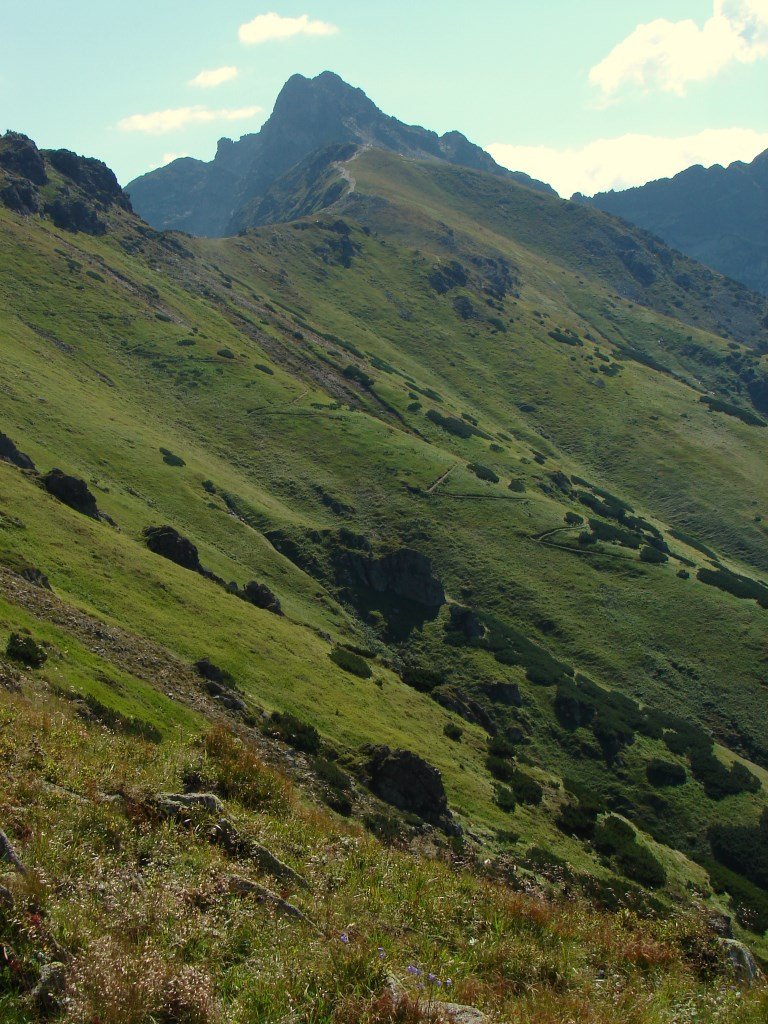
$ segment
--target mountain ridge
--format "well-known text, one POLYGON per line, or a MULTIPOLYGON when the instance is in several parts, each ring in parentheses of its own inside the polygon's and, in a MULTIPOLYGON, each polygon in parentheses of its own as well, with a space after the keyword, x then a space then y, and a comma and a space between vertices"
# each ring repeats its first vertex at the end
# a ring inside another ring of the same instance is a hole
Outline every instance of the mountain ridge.
POLYGON ((125 188, 137 211, 154 227, 210 236, 234 234, 243 227, 242 208, 254 205, 274 182, 311 154, 329 145, 352 142, 362 145, 373 145, 419 159, 435 159, 483 170, 552 193, 550 187, 520 172, 512 172, 498 165, 490 155, 454 130, 441 136, 417 126, 410 126, 382 112, 360 89, 350 86, 333 72, 326 71, 312 79, 296 74, 281 88, 272 113, 258 133, 245 135, 237 142, 222 138, 212 162, 183 158, 131 181, 125 188))
POLYGON ((622 218, 657 235, 670 245, 757 291, 768 293, 768 149, 749 162, 736 161, 727 166, 717 164, 707 168, 696 164, 669 178, 660 179, 627 190, 599 193, 591 198, 575 193, 572 201, 592 206, 622 218))

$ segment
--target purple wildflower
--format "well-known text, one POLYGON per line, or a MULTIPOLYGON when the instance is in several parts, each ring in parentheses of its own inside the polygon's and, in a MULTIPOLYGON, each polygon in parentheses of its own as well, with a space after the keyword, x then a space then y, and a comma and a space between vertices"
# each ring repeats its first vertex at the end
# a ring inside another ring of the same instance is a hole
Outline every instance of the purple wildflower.
POLYGON ((348 935, 346 932, 342 932, 339 937, 340 941, 344 944, 349 944, 350 940, 348 935))

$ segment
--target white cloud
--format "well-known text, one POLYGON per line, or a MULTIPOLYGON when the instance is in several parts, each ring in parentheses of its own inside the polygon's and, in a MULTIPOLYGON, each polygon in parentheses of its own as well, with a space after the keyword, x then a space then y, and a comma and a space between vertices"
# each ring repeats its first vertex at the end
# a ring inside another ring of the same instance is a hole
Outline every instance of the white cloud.
POLYGON ((210 88, 218 86, 236 78, 238 74, 238 69, 234 66, 224 66, 216 69, 204 70, 190 80, 189 85, 205 88, 210 88))
POLYGON ((713 77, 733 63, 751 63, 768 55, 768 0, 714 0, 712 16, 701 27, 691 19, 674 22, 663 18, 639 25, 599 63, 590 70, 589 79, 606 97, 612 97, 624 87, 635 86, 643 90, 658 89, 681 96, 689 83, 703 81, 713 77))
POLYGON ((274 40, 284 40, 298 35, 315 36, 328 36, 338 32, 338 28, 332 24, 311 18, 305 14, 298 17, 285 17, 271 12, 255 17, 252 21, 242 24, 239 28, 239 38, 242 43, 252 45, 274 40))
POLYGON ((668 138, 644 134, 627 134, 617 138, 595 140, 581 147, 559 149, 545 146, 519 146, 496 143, 486 147, 492 156, 503 166, 524 172, 549 183, 564 197, 578 191, 588 195, 612 189, 623 189, 662 177, 669 177, 694 164, 710 166, 716 163, 727 164, 735 160, 749 161, 768 147, 768 131, 761 132, 750 129, 731 128, 706 130, 697 134, 675 138, 668 138))
POLYGON ((261 107, 255 106, 233 109, 211 110, 203 106, 174 108, 147 114, 134 114, 119 121, 117 126, 121 131, 136 132, 153 135, 160 135, 179 130, 194 124, 207 123, 218 121, 233 121, 250 119, 261 111, 261 107))

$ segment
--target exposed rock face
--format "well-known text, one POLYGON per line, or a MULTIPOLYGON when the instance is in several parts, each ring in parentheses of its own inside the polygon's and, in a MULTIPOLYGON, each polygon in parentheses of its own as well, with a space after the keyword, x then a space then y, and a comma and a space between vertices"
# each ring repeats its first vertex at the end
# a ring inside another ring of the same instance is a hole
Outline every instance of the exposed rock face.
POLYGON ((114 203, 129 212, 131 208, 130 201, 120 186, 112 170, 100 160, 80 156, 69 150, 62 149, 44 152, 48 160, 57 171, 71 180, 98 202, 107 205, 114 203))
POLYGON ((106 226, 92 207, 83 200, 66 193, 64 193, 45 206, 45 212, 59 229, 75 232, 81 232, 96 236, 104 234, 106 230, 106 226))
POLYGON ((186 569, 200 573, 202 569, 196 545, 182 535, 171 526, 145 528, 144 535, 146 544, 150 551, 165 558, 186 569))
POLYGON ((277 615, 283 615, 280 602, 276 595, 265 584, 254 581, 250 581, 244 587, 240 595, 245 600, 261 609, 267 610, 277 615))
POLYGON ((215 814, 220 814, 223 810, 223 804, 219 797, 211 793, 191 793, 187 794, 161 793, 154 798, 154 804, 163 815, 170 817, 181 817, 194 811, 215 814))
POLYGON ((95 498, 84 481, 79 478, 65 474, 59 469, 53 469, 42 477, 43 486, 50 494, 69 507, 93 519, 99 519, 100 515, 95 498))
POLYGON ((22 469, 35 470, 35 466, 31 458, 19 450, 11 439, 5 434, 0 431, 0 460, 8 462, 22 469))
MULTIPOLYGON (((244 135, 239 141, 220 140, 214 161, 209 163, 184 157, 134 180, 126 187, 136 209, 154 228, 185 230, 195 234, 220 236, 275 219, 275 204, 280 205, 280 182, 304 163, 305 183, 311 191, 313 175, 306 161, 319 152, 338 145, 370 145, 417 159, 430 159, 481 170, 552 193, 549 186, 499 166, 489 154, 456 131, 440 136, 421 127, 407 125, 381 112, 362 90, 353 87, 331 72, 324 72, 311 80, 297 74, 290 78, 278 95, 272 115, 257 134, 244 135)), ((313 177, 324 180, 323 193, 329 186, 323 177, 328 163, 322 160, 313 177)), ((344 193, 346 186, 336 178, 336 186, 342 185, 333 199, 344 193)))
POLYGON ((224 581, 213 573, 202 566, 199 559, 198 549, 194 543, 182 535, 173 527, 168 525, 157 527, 146 527, 143 533, 146 545, 150 551, 167 559, 184 568, 197 573, 219 585, 224 587, 224 581))
POLYGON ((48 180, 43 157, 34 142, 26 136, 20 133, 9 131, 0 140, 0 168, 37 186, 45 184, 48 180))
POLYGON ((432 690, 431 695, 437 703, 458 715, 468 722, 478 725, 491 735, 495 735, 498 731, 498 727, 492 717, 481 703, 469 696, 460 689, 449 685, 432 690))
POLYGON ((427 822, 450 834, 456 834, 458 830, 449 810, 445 790, 440 772, 417 754, 406 750, 393 750, 385 746, 373 748, 367 768, 370 780, 370 788, 381 799, 403 811, 415 814, 427 822))
POLYGON ((408 599, 429 607, 440 607, 445 601, 445 593, 442 584, 433 574, 431 560, 420 552, 405 548, 378 557, 350 550, 340 552, 336 559, 337 574, 342 585, 367 588, 378 594, 389 594, 408 599))

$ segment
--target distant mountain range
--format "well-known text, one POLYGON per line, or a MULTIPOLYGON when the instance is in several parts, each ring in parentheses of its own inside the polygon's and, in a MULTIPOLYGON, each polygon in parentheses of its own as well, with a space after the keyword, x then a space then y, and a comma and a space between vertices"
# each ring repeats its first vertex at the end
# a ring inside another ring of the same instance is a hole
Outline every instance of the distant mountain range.
POLYGON ((706 169, 701 166, 690 167, 672 178, 655 181, 625 191, 600 193, 589 199, 577 193, 572 199, 618 216, 657 235, 670 245, 757 291, 768 294, 768 149, 750 163, 736 162, 727 167, 717 165, 706 169))
POLYGON ((220 140, 215 158, 210 162, 184 157, 131 181, 126 189, 137 212, 155 228, 182 230, 196 235, 213 237, 230 235, 261 222, 258 217, 259 202, 285 173, 317 151, 339 143, 371 146, 416 159, 432 159, 491 173, 554 195, 551 187, 520 172, 512 172, 498 165, 489 154, 455 130, 440 136, 421 127, 410 126, 383 113, 361 89, 350 86, 337 75, 327 71, 312 79, 297 74, 291 77, 280 92, 272 114, 258 133, 245 135, 237 142, 227 139, 220 140))

